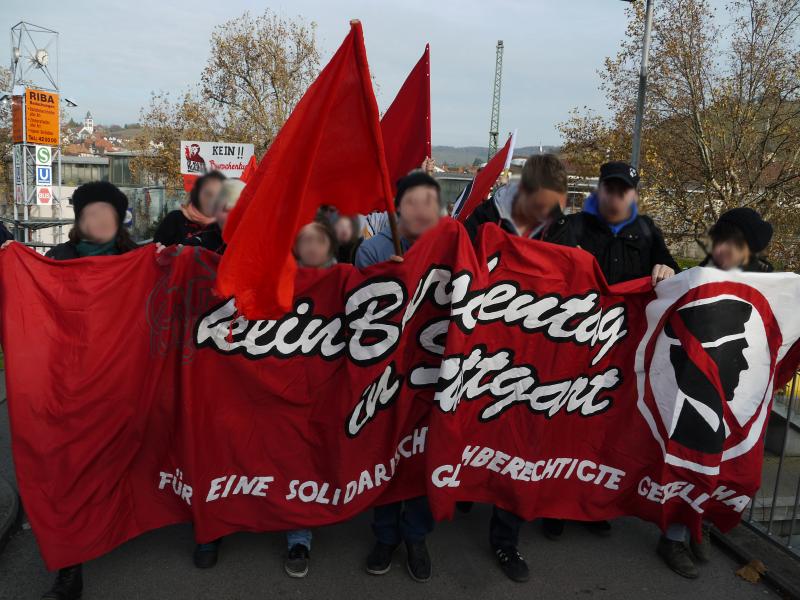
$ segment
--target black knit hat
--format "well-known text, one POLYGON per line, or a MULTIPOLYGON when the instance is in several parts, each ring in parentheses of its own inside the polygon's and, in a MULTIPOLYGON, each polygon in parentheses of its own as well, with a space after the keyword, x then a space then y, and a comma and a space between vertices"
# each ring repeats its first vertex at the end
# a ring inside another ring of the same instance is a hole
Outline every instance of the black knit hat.
POLYGON ((119 216, 119 223, 124 223, 128 206, 128 198, 119 188, 107 181, 96 181, 84 184, 78 187, 73 193, 71 200, 74 210, 75 216, 75 220, 78 221, 81 213, 86 206, 92 203, 99 202, 104 202, 110 204, 116 211, 119 216))
POLYGON ((442 201, 440 191, 440 187, 437 181, 422 170, 414 171, 402 178, 397 183, 397 190, 395 198, 395 208, 399 209, 402 198, 406 191, 414 187, 421 186, 425 186, 432 187, 436 189, 438 199, 441 207, 442 201))
POLYGON ((731 224, 741 230, 750 249, 754 253, 759 253, 763 251, 769 243, 773 234, 773 228, 771 224, 763 220, 759 213, 752 209, 747 207, 738 207, 730 210, 722 214, 718 220, 718 224, 725 223, 731 224))

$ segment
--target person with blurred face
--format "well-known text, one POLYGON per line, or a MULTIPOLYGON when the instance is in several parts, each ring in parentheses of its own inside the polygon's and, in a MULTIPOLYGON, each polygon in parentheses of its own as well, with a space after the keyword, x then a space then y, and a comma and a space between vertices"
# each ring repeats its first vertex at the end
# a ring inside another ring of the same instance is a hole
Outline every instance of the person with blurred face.
MULTIPOLYGON (((556 156, 548 154, 530 156, 525 163, 519 180, 500 187, 491 198, 475 208, 465 221, 465 226, 473 241, 481 224, 493 222, 510 234, 568 246, 575 246, 575 242, 563 211, 567 198, 568 179, 564 165, 556 156)), ((501 569, 508 578, 516 582, 526 582, 529 578, 529 566, 518 550, 520 529, 525 520, 511 512, 494 506, 490 522, 490 544, 501 569)), ((563 530, 563 521, 545 520, 553 523, 563 530)), ((460 510, 469 510, 469 503, 459 503, 460 510)))
MULTIPOLYGON (((75 215, 75 224, 68 234, 68 241, 55 246, 45 256, 55 260, 68 260, 87 257, 112 256, 125 253, 138 247, 123 224, 128 206, 128 200, 124 193, 111 183, 102 181, 85 183, 76 189, 71 200, 75 215)), ((76 564, 59 570, 52 588, 42 596, 42 600, 76 600, 81 597, 83 589, 83 579, 82 564, 76 564)), ((2 244, 3 249, 16 242, 9 240, 2 244)), ((64 447, 63 451, 67 455, 73 450, 69 447, 64 447)), ((70 399, 65 397, 64 402, 68 403, 70 399)))
POLYGON ((749 272, 771 272, 773 268, 768 261, 758 256, 764 251, 771 240, 773 229, 771 224, 763 219, 760 214, 751 208, 741 207, 724 212, 708 232, 712 242, 712 251, 700 265, 714 267, 724 270, 739 270, 749 272))
MULTIPOLYGON (((653 286, 681 270, 668 250, 662 233, 650 217, 638 213, 638 186, 640 179, 637 169, 622 161, 607 162, 601 166, 598 189, 585 200, 582 212, 568 216, 568 223, 577 245, 594 256, 608 283, 614 284, 650 275, 653 286)), ((563 530, 563 521, 546 518, 543 522, 543 532, 549 539, 557 539, 563 530)), ((601 536, 608 536, 611 530, 610 522, 605 521, 585 522, 591 532, 601 536)))
POLYGON ((476 238, 479 225, 488 222, 494 222, 510 234, 570 246, 575 245, 563 211, 567 200, 567 175, 564 166, 556 156, 548 154, 530 156, 526 161, 519 180, 500 187, 490 199, 479 205, 465 221, 465 226, 472 239, 476 238))
POLYGON ((638 186, 640 178, 637 170, 628 164, 620 161, 606 163, 601 166, 598 189, 585 200, 582 212, 569 217, 569 223, 578 246, 594 255, 609 285, 650 275, 653 285, 672 276, 680 270, 666 246, 663 236, 650 217, 638 213, 638 186))
MULTIPOLYGON (((774 270, 771 264, 759 255, 765 250, 771 240, 773 232, 772 225, 763 219, 760 214, 751 208, 741 207, 724 212, 708 232, 712 242, 712 250, 700 266, 729 271, 768 273, 774 270)), ((700 539, 690 538, 689 527, 682 523, 675 522, 668 525, 659 540, 656 551, 668 567, 678 574, 689 579, 697 578, 699 574, 696 563, 708 563, 711 558, 710 525, 703 520, 700 539)))
POLYGON ((159 225, 153 237, 153 241, 164 246, 177 245, 200 246, 215 252, 219 250, 223 243, 220 227, 215 214, 217 198, 226 179, 224 175, 217 171, 211 171, 197 179, 190 193, 188 202, 177 210, 170 212, 159 225))
POLYGON ((336 242, 335 234, 327 222, 315 221, 302 227, 297 235, 294 248, 294 254, 299 266, 311 268, 327 268, 335 264, 336 242))
MULTIPOLYGON (((326 218, 322 216, 316 220, 303 226, 297 234, 293 251, 298 266, 308 268, 326 269, 336 264, 335 254, 337 245, 334 231, 326 218)), ((287 575, 293 578, 304 578, 309 572, 312 531, 307 529, 288 530, 286 534, 287 544, 287 552, 284 562, 284 569, 287 575)))
MULTIPOLYGON (((398 181, 395 202, 398 218, 398 230, 402 251, 407 251, 416 240, 429 230, 436 226, 444 213, 439 184, 433 177, 421 171, 414 171, 398 181)), ((382 231, 362 243, 356 252, 355 266, 362 268, 391 259, 398 260, 394 255, 394 244, 388 220, 382 231)))
MULTIPOLYGON (((373 575, 385 575, 391 568, 393 554, 401 542, 405 542, 407 553, 407 570, 416 582, 427 582, 431 576, 431 562, 426 543, 426 536, 433 530, 434 521, 426 495, 402 501, 375 507, 372 526, 376 542, 367 559, 366 571, 373 575)), ((415 241, 438 223, 444 211, 437 181, 423 171, 415 171, 398 181, 395 203, 398 214, 398 227, 403 251, 408 250, 415 241)), ((394 255, 394 246, 388 222, 382 231, 362 243, 356 252, 355 267, 363 268, 388 260, 403 260, 394 255)))

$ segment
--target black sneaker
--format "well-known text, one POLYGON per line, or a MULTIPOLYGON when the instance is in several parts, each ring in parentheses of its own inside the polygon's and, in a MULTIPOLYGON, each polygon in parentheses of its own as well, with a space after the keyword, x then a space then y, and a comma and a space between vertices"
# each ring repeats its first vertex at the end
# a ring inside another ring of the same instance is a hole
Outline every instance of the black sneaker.
POLYGON ((82 565, 79 564, 74 566, 60 569, 53 586, 47 593, 42 596, 42 600, 78 600, 81 596, 83 587, 82 578, 82 565))
POLYGON ((501 568, 507 577, 513 581, 522 583, 529 581, 529 569, 523 557, 521 556, 516 547, 510 546, 502 548, 495 548, 495 553, 501 568))
POLYGON ((216 540, 212 542, 203 544, 197 544, 193 554, 193 561, 196 568, 203 569, 213 568, 216 565, 218 557, 218 551, 221 540, 216 540))
POLYGON ((699 541, 691 540, 690 545, 692 553, 697 560, 702 563, 706 563, 710 561, 711 557, 711 529, 710 525, 704 523, 702 526, 702 536, 699 541))
POLYGON ((545 537, 551 540, 558 540, 563 533, 564 529, 564 520, 560 519, 544 518, 542 520, 542 531, 545 537))
POLYGON ((406 542, 407 556, 407 567, 410 575, 416 582, 426 582, 430 580, 431 576, 431 561, 425 541, 415 543, 406 542))
POLYGON ((306 576, 309 570, 310 554, 309 550, 305 545, 297 543, 289 551, 284 563, 284 570, 290 577, 297 578, 302 578, 306 576))
POLYGON ((600 537, 606 537, 610 536, 611 532, 611 526, 610 522, 606 520, 600 521, 588 521, 584 522, 584 526, 592 533, 600 537))
POLYGON ((659 540, 657 548, 657 552, 668 566, 676 573, 686 578, 691 579, 697 578, 699 573, 684 542, 670 540, 663 536, 659 540))
POLYGON ((392 556, 398 545, 391 545, 377 542, 367 558, 367 572, 373 575, 382 575, 388 572, 391 566, 392 556))

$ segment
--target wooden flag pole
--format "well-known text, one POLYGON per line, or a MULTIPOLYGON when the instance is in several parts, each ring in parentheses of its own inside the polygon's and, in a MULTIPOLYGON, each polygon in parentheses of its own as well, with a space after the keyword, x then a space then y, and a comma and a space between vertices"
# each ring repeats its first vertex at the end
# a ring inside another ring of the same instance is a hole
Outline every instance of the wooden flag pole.
POLYGON ((394 246, 395 255, 399 257, 403 257, 403 252, 399 234, 396 213, 391 211, 387 211, 388 218, 393 242, 394 246))

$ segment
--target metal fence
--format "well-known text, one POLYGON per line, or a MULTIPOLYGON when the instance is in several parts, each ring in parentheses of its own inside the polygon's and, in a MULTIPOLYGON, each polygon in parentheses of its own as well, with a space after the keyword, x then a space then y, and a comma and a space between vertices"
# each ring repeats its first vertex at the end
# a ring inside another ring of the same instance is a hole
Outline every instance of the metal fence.
POLYGON ((753 497, 743 520, 744 524, 795 556, 800 558, 800 528, 797 523, 800 500, 800 372, 798 372, 786 388, 776 393, 770 418, 765 434, 765 452, 761 488, 753 497))

